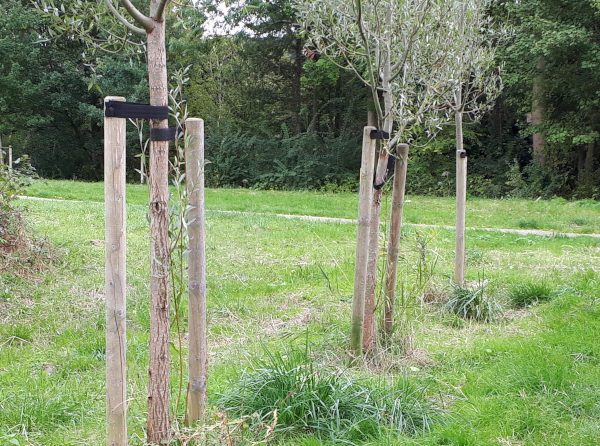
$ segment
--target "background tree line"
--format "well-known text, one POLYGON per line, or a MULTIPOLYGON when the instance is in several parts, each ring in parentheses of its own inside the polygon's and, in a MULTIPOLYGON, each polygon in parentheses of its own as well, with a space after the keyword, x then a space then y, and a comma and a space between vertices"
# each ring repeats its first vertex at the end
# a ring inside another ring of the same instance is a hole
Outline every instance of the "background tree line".
MULTIPOLYGON (((297 27, 293 3, 285 0, 248 0, 241 6, 229 10, 227 19, 233 24, 244 23, 246 31, 226 36, 210 36, 204 31, 208 10, 187 9, 179 13, 185 20, 175 21, 167 40, 170 70, 192 65, 189 84, 185 93, 191 114, 207 121, 207 181, 210 186, 352 190, 357 186, 362 129, 373 106, 368 89, 349 73, 305 47, 306 40, 297 27)), ((596 145, 600 137, 599 109, 600 95, 600 11, 597 0, 496 0, 490 4, 490 16, 512 28, 511 37, 499 47, 498 56, 504 89, 493 110, 479 124, 465 125, 465 145, 469 155, 469 192, 475 196, 532 196, 600 199, 600 183, 596 145)), ((4 145, 12 144, 16 154, 27 153, 42 177, 102 180, 102 96, 119 94, 134 102, 146 102, 148 88, 144 53, 125 55, 91 51, 73 36, 49 36, 49 20, 26 0, 5 0, 0 11, 0 133, 4 145)), ((454 194, 455 130, 449 124, 433 142, 424 137, 412 143, 407 193, 450 195, 454 194)), ((129 152, 132 181, 138 164, 134 157, 141 151, 135 128, 131 126, 129 152)))

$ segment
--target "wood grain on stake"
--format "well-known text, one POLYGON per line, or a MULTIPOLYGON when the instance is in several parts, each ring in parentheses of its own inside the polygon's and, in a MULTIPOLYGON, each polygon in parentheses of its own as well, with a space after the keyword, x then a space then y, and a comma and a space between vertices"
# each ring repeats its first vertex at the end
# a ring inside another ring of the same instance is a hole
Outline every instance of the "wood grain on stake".
POLYGON ((350 344, 351 364, 362 354, 363 332, 363 323, 364 319, 368 256, 369 252, 369 234, 371 223, 371 212, 373 197, 373 182, 375 151, 376 141, 370 138, 370 132, 376 128, 368 126, 364 128, 359 193, 359 202, 357 242, 353 299, 352 314, 352 326, 350 344))
POLYGON ((454 279, 455 283, 462 286, 465 280, 466 253, 465 246, 466 203, 467 173, 467 158, 463 148, 462 127, 460 121, 462 121, 462 113, 455 113, 457 135, 456 170, 456 227, 455 250, 455 266, 454 279))
POLYGON ((190 425, 203 416, 206 399, 207 369, 206 310, 205 212, 204 197, 204 123, 202 119, 191 118, 186 120, 186 129, 190 138, 186 152, 186 184, 189 200, 188 225, 189 247, 188 262, 189 270, 189 374, 188 421, 190 425))
MULTIPOLYGON (((107 446, 123 446, 127 444, 126 403, 126 228, 125 205, 126 119, 120 118, 105 117, 104 127, 105 215, 105 250, 106 256, 105 275, 106 309, 106 375, 107 397, 107 446)), ((106 97, 105 101, 125 101, 124 97, 106 97)))

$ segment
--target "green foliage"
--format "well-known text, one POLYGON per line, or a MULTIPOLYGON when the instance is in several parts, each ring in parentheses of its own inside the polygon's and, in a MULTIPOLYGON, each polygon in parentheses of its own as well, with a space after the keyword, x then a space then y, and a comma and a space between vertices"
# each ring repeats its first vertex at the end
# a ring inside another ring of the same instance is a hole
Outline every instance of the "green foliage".
POLYGON ((238 379, 226 393, 221 395, 217 401, 229 413, 237 417, 249 417, 256 412, 263 423, 272 424, 276 432, 286 432, 290 431, 312 433, 318 438, 334 441, 341 441, 357 444, 380 436, 388 430, 409 434, 427 433, 435 424, 443 422, 440 411, 425 395, 426 388, 413 385, 406 377, 397 379, 393 384, 354 379, 346 372, 334 367, 313 362, 307 349, 288 348, 282 353, 275 353, 264 347, 264 358, 252 359, 250 369, 242 372, 238 379))
POLYGON ((356 180, 356 173, 353 168, 360 156, 360 146, 357 141, 349 140, 347 135, 338 136, 322 136, 312 133, 291 135, 283 124, 279 133, 271 133, 265 129, 258 135, 236 132, 229 128, 221 128, 222 132, 215 132, 206 140, 206 157, 210 162, 206 169, 206 182, 209 187, 233 186, 238 187, 250 187, 260 189, 311 189, 329 187, 333 184, 342 185, 356 180))
POLYGON ((31 185, 35 176, 35 170, 31 167, 27 155, 13 161, 13 168, 10 168, 6 165, 0 165, 0 251, 13 250, 18 248, 24 236, 24 222, 20 211, 13 209, 11 203, 20 195, 24 194, 27 186, 31 185))
POLYGON ((10 203, 20 195, 24 194, 27 187, 31 185, 36 176, 35 169, 31 166, 30 161, 28 156, 25 155, 20 158, 13 161, 13 167, 11 168, 4 164, 0 164, 0 210, 8 211, 10 208, 10 203))
POLYGON ((338 67, 329 60, 325 58, 322 58, 317 61, 312 60, 308 60, 304 63, 303 67, 305 74, 301 79, 302 85, 308 87, 318 87, 322 86, 335 85, 339 78, 339 74, 338 67))
POLYGON ((525 283, 517 284, 509 289, 508 296, 513 306, 517 308, 523 308, 541 302, 550 300, 552 297, 552 290, 546 282, 527 282, 525 283))

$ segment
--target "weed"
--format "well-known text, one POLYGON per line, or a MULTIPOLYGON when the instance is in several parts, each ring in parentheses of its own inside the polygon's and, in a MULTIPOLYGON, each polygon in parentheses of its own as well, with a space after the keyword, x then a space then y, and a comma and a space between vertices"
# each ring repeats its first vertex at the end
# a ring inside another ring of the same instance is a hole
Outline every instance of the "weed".
POLYGON ((423 233, 417 230, 411 240, 413 245, 405 252, 400 254, 399 259, 400 263, 404 265, 399 275, 400 287, 400 292, 396 299, 398 301, 396 306, 398 315, 394 330, 401 335, 404 353, 410 353, 414 348, 414 327, 418 312, 425 298, 424 296, 432 291, 432 283, 439 257, 438 252, 430 247, 436 240, 437 233, 423 233))
POLYGON ((501 306, 491 297, 485 294, 486 281, 481 280, 474 286, 461 286, 451 282, 452 290, 452 294, 450 300, 445 304, 445 308, 461 318, 489 322, 501 316, 503 313, 501 306))
POLYGON ((528 283, 517 284, 510 289, 508 293, 509 298, 515 308, 523 308, 539 302, 550 300, 552 296, 552 289, 544 282, 526 282, 528 283))

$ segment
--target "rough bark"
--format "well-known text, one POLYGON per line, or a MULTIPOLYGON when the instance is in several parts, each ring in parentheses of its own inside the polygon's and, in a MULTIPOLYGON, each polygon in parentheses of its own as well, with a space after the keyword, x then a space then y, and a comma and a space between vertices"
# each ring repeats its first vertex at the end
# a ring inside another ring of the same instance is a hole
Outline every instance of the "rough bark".
POLYGON ((302 43, 301 39, 296 39, 295 50, 295 57, 293 86, 294 102, 295 129, 296 135, 302 132, 302 123, 301 110, 302 106, 301 101, 301 89, 302 65, 302 43))
POLYGON ((400 241, 401 235, 404 200, 408 157, 408 144, 399 144, 397 147, 397 158, 395 162, 394 179, 392 198, 392 207, 390 221, 390 235, 388 241, 386 268, 385 301, 383 323, 385 334, 390 335, 393 329, 395 300, 396 294, 397 273, 400 241))
MULTIPOLYGON (((152 444, 160 444, 170 441, 169 393, 169 377, 170 355, 169 335, 170 329, 170 302, 169 273, 170 259, 168 229, 169 224, 168 155, 168 141, 150 141, 150 202, 149 206, 150 224, 150 280, 151 302, 150 329, 150 353, 148 403, 148 442, 152 444)), ((168 106, 168 96, 164 16, 155 21, 154 28, 147 33, 148 67, 150 94, 150 104, 154 106, 168 106)), ((151 128, 167 128, 168 120, 152 120, 151 128)), ((153 17, 161 3, 157 0, 151 0, 150 13, 153 17)))
POLYGON ((374 112, 372 111, 368 111, 367 120, 367 125, 369 126, 376 127, 376 117, 374 112))
MULTIPOLYGON (((539 57, 536 67, 538 74, 534 80, 533 87, 533 107, 531 115, 531 121, 532 125, 537 126, 543 123, 544 104, 542 86, 543 82, 543 71, 546 67, 547 63, 543 57, 539 57)), ((542 167, 546 164, 545 139, 541 132, 537 132, 533 134, 533 150, 534 158, 542 167)))

